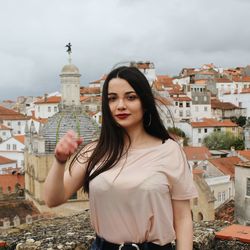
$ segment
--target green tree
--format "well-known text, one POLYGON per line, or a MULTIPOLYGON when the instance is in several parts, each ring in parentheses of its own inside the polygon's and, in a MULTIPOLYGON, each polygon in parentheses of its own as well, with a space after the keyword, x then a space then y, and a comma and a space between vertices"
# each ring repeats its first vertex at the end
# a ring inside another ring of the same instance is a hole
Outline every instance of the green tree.
POLYGON ((234 147, 237 151, 238 150, 244 149, 244 141, 240 138, 235 136, 233 133, 229 132, 222 132, 216 131, 205 137, 203 141, 203 144, 210 149, 217 150, 223 149, 228 150, 232 148, 230 147, 234 147))
POLYGON ((233 116, 235 117, 230 117, 230 119, 233 123, 234 122, 241 127, 243 127, 246 123, 246 119, 248 119, 244 116, 241 116, 237 118, 238 117, 233 116))

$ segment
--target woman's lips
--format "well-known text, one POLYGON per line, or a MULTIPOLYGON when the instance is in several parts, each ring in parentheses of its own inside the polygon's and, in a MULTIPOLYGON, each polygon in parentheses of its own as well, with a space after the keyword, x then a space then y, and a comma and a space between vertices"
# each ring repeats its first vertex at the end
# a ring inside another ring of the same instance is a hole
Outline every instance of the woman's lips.
POLYGON ((128 114, 119 114, 115 116, 119 119, 125 119, 130 115, 128 114))

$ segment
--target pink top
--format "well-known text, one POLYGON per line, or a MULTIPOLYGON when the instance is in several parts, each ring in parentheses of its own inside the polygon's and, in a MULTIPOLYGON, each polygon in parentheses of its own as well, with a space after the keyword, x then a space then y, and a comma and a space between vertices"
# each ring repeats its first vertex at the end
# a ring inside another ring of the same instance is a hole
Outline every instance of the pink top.
POLYGON ((173 215, 171 199, 180 200, 190 199, 197 196, 197 192, 193 183, 192 175, 181 147, 173 140, 169 139, 164 144, 144 149, 130 149, 127 157, 123 157, 119 163, 113 168, 99 175, 90 182, 90 202, 91 222, 97 234, 108 241, 115 243, 134 242, 138 243, 147 241, 162 245, 170 242, 175 239, 175 232, 173 226, 173 215))

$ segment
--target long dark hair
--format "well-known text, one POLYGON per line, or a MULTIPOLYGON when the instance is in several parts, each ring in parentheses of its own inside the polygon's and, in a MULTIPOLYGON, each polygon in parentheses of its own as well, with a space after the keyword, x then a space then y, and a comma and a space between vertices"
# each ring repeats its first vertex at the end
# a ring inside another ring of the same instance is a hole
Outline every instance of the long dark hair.
POLYGON ((85 192, 89 193, 89 185, 90 181, 103 172, 109 170, 119 162, 124 153, 124 138, 126 134, 130 140, 130 139, 125 129, 118 125, 112 117, 109 106, 108 93, 108 88, 110 80, 117 77, 126 80, 131 86, 133 88, 140 99, 144 111, 143 122, 144 128, 147 133, 162 140, 166 140, 171 138, 165 128, 157 110, 154 97, 147 79, 137 68, 122 66, 111 71, 108 75, 104 83, 102 93, 102 123, 100 137, 90 156, 87 161, 86 171, 83 186, 85 192), (98 164, 98 166, 93 172, 93 170, 98 164))

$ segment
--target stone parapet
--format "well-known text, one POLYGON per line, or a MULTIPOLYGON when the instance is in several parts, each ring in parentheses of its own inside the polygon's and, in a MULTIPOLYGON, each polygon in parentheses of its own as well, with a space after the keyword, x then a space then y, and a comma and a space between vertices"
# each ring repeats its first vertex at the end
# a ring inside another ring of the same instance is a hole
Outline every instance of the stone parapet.
MULTIPOLYGON (((17 227, 13 227, 9 229, 0 229, 0 239, 8 245, 9 249, 26 250, 35 250, 33 249, 42 250, 64 249, 73 250, 88 250, 95 236, 95 234, 90 225, 88 209, 82 213, 73 216, 65 217, 58 217, 46 219, 42 219, 31 224, 23 224, 17 227)), ((209 221, 211 222, 194 223, 194 233, 193 250, 223 250, 227 249, 238 250, 250 250, 250 245, 236 240, 228 241, 215 238, 215 233, 230 225, 230 222, 216 221, 209 221)))

